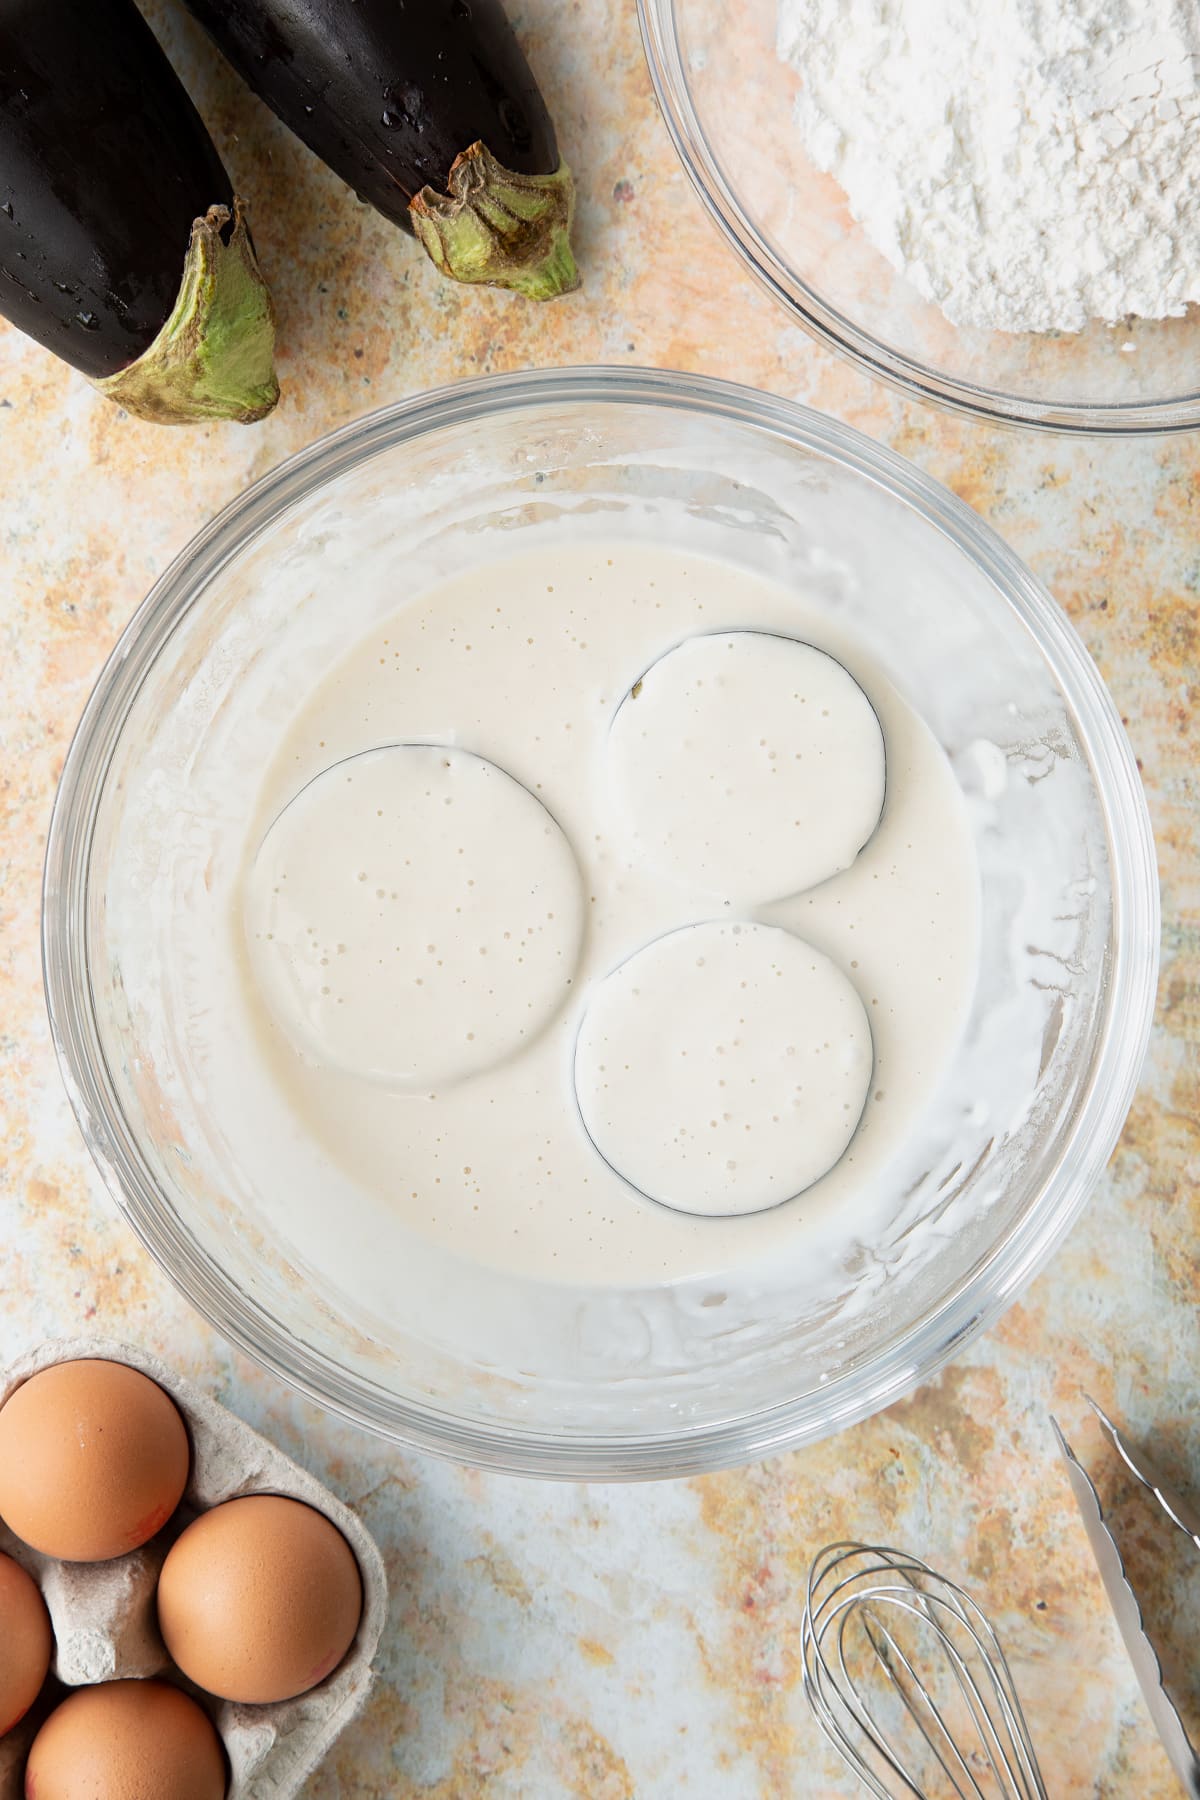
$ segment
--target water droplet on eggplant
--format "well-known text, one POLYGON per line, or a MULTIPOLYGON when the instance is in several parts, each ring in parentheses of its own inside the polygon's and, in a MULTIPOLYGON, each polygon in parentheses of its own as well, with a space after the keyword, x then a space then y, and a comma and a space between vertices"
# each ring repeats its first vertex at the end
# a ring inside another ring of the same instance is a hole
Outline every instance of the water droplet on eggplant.
POLYGON ((75 316, 76 320, 85 330, 94 331, 99 329, 100 321, 94 313, 80 311, 75 316))
POLYGON ((385 128, 396 129, 407 126, 419 133, 424 133, 426 122, 424 97, 421 89, 414 85, 407 84, 397 87, 384 88, 384 105, 381 121, 385 128))
POLYGON ((502 97, 497 106, 497 114, 502 126, 516 146, 521 149, 527 149, 533 140, 528 121, 520 107, 508 97, 502 97))

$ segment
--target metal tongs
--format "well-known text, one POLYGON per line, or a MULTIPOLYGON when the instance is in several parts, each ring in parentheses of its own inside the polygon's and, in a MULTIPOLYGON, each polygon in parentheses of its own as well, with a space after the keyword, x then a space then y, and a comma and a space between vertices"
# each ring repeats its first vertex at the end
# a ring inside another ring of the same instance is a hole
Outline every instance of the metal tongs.
MULTIPOLYGON (((1116 1541, 1105 1520, 1096 1488, 1055 1419, 1051 1420, 1066 1464, 1069 1479, 1114 1616, 1154 1723, 1175 1772, 1192 1800, 1200 1800, 1200 1760, 1164 1681, 1162 1666, 1116 1541)), ((1088 1401, 1125 1466, 1153 1498, 1160 1510, 1200 1551, 1200 1516, 1181 1495, 1163 1483, 1144 1454, 1133 1451, 1119 1430, 1094 1401, 1088 1401)))

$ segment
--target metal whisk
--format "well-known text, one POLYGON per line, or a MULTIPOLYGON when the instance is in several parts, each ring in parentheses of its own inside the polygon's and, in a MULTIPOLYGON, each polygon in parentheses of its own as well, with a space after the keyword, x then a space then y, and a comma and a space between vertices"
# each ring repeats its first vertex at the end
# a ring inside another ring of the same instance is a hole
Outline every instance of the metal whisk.
POLYGON ((850 1767, 880 1800, 942 1800, 1046 1800, 1046 1793, 1013 1679, 995 1631, 973 1599, 912 1555, 886 1548, 839 1542, 820 1552, 810 1572, 803 1626, 804 1689, 817 1720, 850 1767))

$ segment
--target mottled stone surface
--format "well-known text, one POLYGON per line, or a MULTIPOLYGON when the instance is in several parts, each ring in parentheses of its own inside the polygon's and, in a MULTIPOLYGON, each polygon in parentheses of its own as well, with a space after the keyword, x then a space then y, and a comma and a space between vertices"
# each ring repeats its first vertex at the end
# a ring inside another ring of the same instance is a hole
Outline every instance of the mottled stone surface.
POLYGON ((1121 1652, 1051 1443, 1047 1406, 1078 1425, 1081 1387, 1164 1444, 1173 1468, 1200 1488, 1200 1282, 1195 1251, 1200 1230, 1200 866, 1192 698, 1200 672, 1200 439, 1092 445, 986 430, 903 403, 810 342, 744 275, 692 198, 653 106, 630 0, 515 0, 518 21, 582 186, 578 236, 585 291, 547 310, 446 286, 405 238, 362 207, 222 71, 194 28, 174 11, 155 14, 251 206, 255 235, 278 302, 284 402, 266 425, 168 432, 125 419, 69 370, 11 332, 0 332, 0 1085, 1 1357, 91 1321, 164 1352, 359 1507, 386 1551, 395 1600, 377 1695, 309 1789, 313 1800, 383 1796, 406 1800, 668 1799, 680 1793, 731 1800, 850 1795, 855 1786, 821 1746, 798 1687, 802 1579, 815 1547, 845 1533, 914 1547, 973 1585, 1006 1634, 1052 1793, 1165 1800, 1176 1791, 1121 1652), (975 505, 1034 567, 1072 616, 1118 699, 1143 769, 1160 848, 1166 933, 1159 1013, 1143 1086, 1110 1171, 1074 1235, 1020 1305, 930 1388, 832 1442, 737 1473, 650 1488, 588 1490, 489 1478, 403 1456, 335 1424, 235 1357, 199 1323, 145 1257, 103 1193, 76 1132, 51 1055, 38 971, 38 887, 46 821, 68 738, 101 662, 144 591, 195 530, 251 479, 332 426, 414 390, 486 371, 587 360, 674 365, 750 381, 830 410, 894 446, 975 505))

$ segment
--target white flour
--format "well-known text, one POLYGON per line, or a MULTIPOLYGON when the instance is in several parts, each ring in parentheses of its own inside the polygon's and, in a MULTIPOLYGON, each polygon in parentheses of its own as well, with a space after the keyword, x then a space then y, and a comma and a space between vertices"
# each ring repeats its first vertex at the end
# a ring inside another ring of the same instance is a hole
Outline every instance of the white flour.
POLYGON ((797 117, 809 155, 844 186, 854 215, 880 251, 955 323, 1014 331, 1079 330, 1091 319, 1173 316, 1200 299, 1200 2, 1194 0, 797 0, 780 0, 778 50, 805 78, 797 117))

